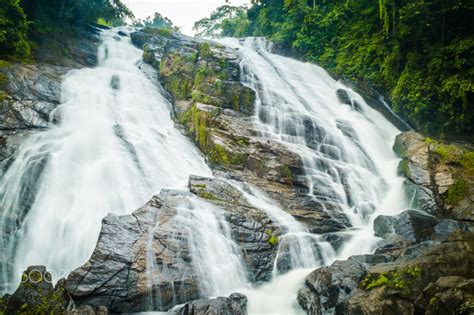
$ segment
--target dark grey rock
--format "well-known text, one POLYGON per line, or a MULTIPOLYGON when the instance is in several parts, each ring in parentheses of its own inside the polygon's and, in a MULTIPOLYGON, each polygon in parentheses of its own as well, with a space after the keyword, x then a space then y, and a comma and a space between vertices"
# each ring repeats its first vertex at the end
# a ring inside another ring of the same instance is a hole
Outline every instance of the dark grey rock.
POLYGON ((337 97, 341 104, 352 106, 351 98, 350 97, 347 91, 343 89, 337 89, 336 92, 337 97))
POLYGON ((247 315, 247 298, 243 295, 238 293, 234 293, 227 297, 218 297, 214 299, 206 299, 198 300, 187 303, 181 308, 177 312, 178 315, 247 315))
POLYGON ((435 231, 435 227, 439 224, 440 220, 435 217, 420 211, 412 210, 407 210, 396 216, 378 216, 374 222, 374 230, 376 236, 384 237, 386 234, 393 233, 400 235, 410 241, 417 242, 429 239, 435 231))
POLYGON ((145 310, 142 302, 151 298, 155 300, 160 296, 160 305, 154 306, 155 310, 166 311, 175 305, 203 297, 199 293, 196 275, 190 263, 187 242, 185 238, 176 238, 171 236, 175 231, 171 219, 177 213, 173 203, 182 198, 182 192, 165 191, 160 194, 161 198, 167 200, 165 205, 159 196, 154 196, 147 204, 130 215, 122 216, 110 215, 104 218, 102 228, 97 245, 89 261, 81 267, 71 272, 66 281, 66 288, 78 305, 105 306, 112 312, 137 312, 145 310), (147 278, 148 250, 152 250, 156 261, 156 265, 152 272, 151 279, 147 278), (153 238, 152 247, 148 249, 149 237, 153 238), (160 229, 154 229, 158 224, 160 229))
POLYGON ((393 259, 389 256, 383 255, 363 255, 359 256, 353 256, 345 261, 337 261, 330 266, 317 269, 310 274, 306 279, 304 287, 299 290, 297 299, 299 303, 308 314, 344 314, 346 309, 346 303, 353 293, 357 290, 358 282, 365 274, 370 265, 378 263, 387 262, 393 259))

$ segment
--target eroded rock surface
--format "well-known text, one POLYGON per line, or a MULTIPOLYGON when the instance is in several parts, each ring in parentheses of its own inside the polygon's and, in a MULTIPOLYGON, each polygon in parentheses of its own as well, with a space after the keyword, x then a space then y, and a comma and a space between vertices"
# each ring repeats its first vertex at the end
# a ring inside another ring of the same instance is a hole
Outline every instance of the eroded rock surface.
POLYGON ((211 203, 225 210, 225 218, 230 226, 234 240, 241 249, 244 262, 249 272, 249 281, 269 280, 277 247, 268 241, 273 234, 278 234, 278 228, 262 211, 251 206, 236 188, 222 180, 198 177, 191 177, 189 184, 190 192, 183 191, 163 190, 158 196, 154 196, 147 204, 130 215, 123 216, 109 215, 104 220, 98 243, 90 259, 86 264, 72 272, 67 279, 66 288, 78 305, 105 306, 112 312, 136 312, 150 309, 165 311, 176 305, 204 297, 201 286, 203 280, 193 266, 188 242, 189 236, 183 226, 177 225, 175 219, 182 201, 187 197, 199 198, 206 203, 211 203))

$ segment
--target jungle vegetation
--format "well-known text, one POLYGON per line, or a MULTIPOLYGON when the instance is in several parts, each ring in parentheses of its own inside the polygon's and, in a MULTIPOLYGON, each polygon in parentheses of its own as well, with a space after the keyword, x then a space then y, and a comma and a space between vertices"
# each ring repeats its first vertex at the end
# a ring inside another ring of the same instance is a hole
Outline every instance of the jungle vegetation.
POLYGON ((342 0, 257 0, 249 8, 224 6, 216 10, 210 17, 196 22, 195 27, 197 33, 206 36, 264 36, 299 58, 316 63, 341 77, 368 84, 386 96, 395 111, 400 114, 413 126, 426 133, 441 137, 459 137, 470 140, 474 140, 474 23, 474 2, 467 0, 381 0, 377 1, 363 0, 358 1, 342 0))

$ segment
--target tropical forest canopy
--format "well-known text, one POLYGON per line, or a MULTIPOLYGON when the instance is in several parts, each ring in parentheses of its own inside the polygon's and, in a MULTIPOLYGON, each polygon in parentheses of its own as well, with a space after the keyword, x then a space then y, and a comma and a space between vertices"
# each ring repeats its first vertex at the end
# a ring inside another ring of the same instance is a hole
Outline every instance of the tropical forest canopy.
POLYGON ((218 9, 208 18, 198 21, 195 25, 196 33, 206 36, 265 36, 299 57, 317 63, 340 76, 369 84, 387 96, 396 112, 400 113, 410 123, 422 131, 441 136, 451 136, 473 138, 474 130, 474 31, 474 2, 469 0, 360 0, 259 0, 254 2, 250 8, 225 6, 218 9))
POLYGON ((89 23, 101 23, 111 25, 122 24, 125 18, 129 18, 133 17, 131 11, 119 0, 4 0, 0 0, 0 57, 12 59, 13 58, 26 58, 30 55, 31 41, 42 34, 51 33, 63 32, 77 25, 83 25, 89 23))

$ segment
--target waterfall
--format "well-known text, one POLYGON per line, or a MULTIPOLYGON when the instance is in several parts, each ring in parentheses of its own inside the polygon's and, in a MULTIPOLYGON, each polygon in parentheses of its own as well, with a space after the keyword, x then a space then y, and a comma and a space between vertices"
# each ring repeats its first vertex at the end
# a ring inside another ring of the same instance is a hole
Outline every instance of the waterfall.
POLYGON ((238 189, 252 206, 265 212, 273 222, 283 229, 283 235, 279 237, 278 246, 278 252, 274 264, 273 276, 278 276, 278 264, 283 245, 287 247, 287 251, 290 257, 290 265, 291 269, 302 268, 315 268, 322 265, 331 263, 334 259, 335 255, 335 251, 326 241, 322 241, 320 235, 311 234, 306 227, 295 219, 288 213, 282 210, 280 206, 269 198, 261 191, 251 185, 233 180, 226 180, 231 184, 238 189))
POLYGON ((30 265, 45 264, 56 278, 66 276, 68 272, 84 263, 89 257, 95 247, 102 219, 108 213, 125 214, 142 205, 163 187, 185 188, 190 174, 212 176, 203 157, 191 142, 176 129, 170 116, 170 105, 154 85, 137 66, 142 56, 142 51, 132 46, 129 38, 117 38, 115 30, 102 32, 103 43, 99 49, 99 63, 97 67, 71 71, 65 76, 62 88, 62 102, 53 116, 60 122, 46 131, 35 134, 23 143, 15 161, 0 180, 1 229, 7 237, 0 240, 4 258, 13 258, 13 265, 2 264, 0 283, 8 285, 1 290, 12 290, 18 285, 20 273, 30 265), (20 222, 11 222, 10 217, 18 212, 26 215, 20 222))
MULTIPOLYGON (((392 151, 391 146, 399 130, 364 102, 362 97, 331 77, 320 67, 269 53, 264 39, 250 38, 243 41, 224 39, 222 43, 238 49, 241 57, 242 82, 257 92, 253 124, 260 137, 276 141, 301 157, 307 193, 324 212, 346 216, 352 229, 340 233, 345 241, 341 248, 335 249, 323 235, 311 234, 306 227, 258 189, 247 183, 226 180, 240 191, 249 204, 265 213, 281 231, 272 279, 269 283, 250 288, 240 247, 232 240, 232 234, 223 209, 209 202, 185 192, 175 201, 177 213, 172 219, 174 238, 186 238, 192 265, 200 281, 200 292, 206 296, 226 295, 238 290, 249 297, 249 314, 297 314, 301 311, 296 303, 296 295, 307 274, 316 268, 353 255, 372 252, 377 241, 373 234, 373 219, 380 214, 394 214, 405 208, 406 203, 402 188, 402 179, 397 176, 398 159, 392 151), (340 89, 346 90, 351 104, 341 104, 336 93, 340 89), (280 270, 279 261, 288 260, 289 270, 280 270)), ((0 257, 0 292, 13 290, 19 282, 20 272, 30 265, 46 264, 56 280, 85 262, 94 249, 100 229, 101 220, 107 213, 126 214, 142 205, 163 188, 185 188, 189 175, 213 176, 201 154, 191 142, 176 129, 170 115, 170 105, 152 80, 139 69, 142 51, 132 46, 129 39, 116 36, 116 30, 102 32, 103 43, 99 49, 99 65, 92 69, 72 70, 65 76, 62 88, 62 103, 50 118, 57 123, 47 130, 31 136, 21 145, 14 162, 0 179, 0 224, 4 237, 0 239, 0 248, 5 249, 0 257)), ((150 249, 147 255, 149 288, 158 280, 154 279, 156 259, 150 249)), ((161 227, 157 225, 149 232, 148 247, 152 247, 154 233, 161 227)), ((149 309, 156 309, 160 302, 151 293, 149 309)))
MULTIPOLYGON (((368 253, 374 250, 378 239, 373 236, 373 219, 380 214, 394 214, 400 212, 408 205, 402 188, 403 179, 397 176, 398 158, 392 150, 395 137, 400 131, 379 113, 370 107, 361 96, 334 79, 320 67, 270 53, 268 43, 262 38, 247 38, 243 40, 224 39, 219 42, 237 49, 241 57, 241 71, 243 83, 257 91, 253 123, 260 136, 280 143, 300 156, 304 166, 306 184, 309 196, 326 212, 344 214, 352 226, 351 230, 340 232, 347 240, 337 252, 326 242, 318 242, 320 249, 326 249, 328 258, 319 262, 328 264, 337 259, 346 259, 351 255, 368 253), (338 89, 346 90, 351 104, 341 104, 337 96, 338 89)), ((296 297, 296 291, 302 286, 305 276, 314 269, 303 269, 309 265, 303 263, 287 274, 274 278, 271 283, 251 290, 242 290, 249 298, 249 314, 296 314, 301 311, 292 299, 283 305, 280 301, 296 297)), ((288 227, 295 227, 290 215, 272 216, 269 205, 261 206, 277 222, 285 221, 288 227)), ((300 254, 300 261, 311 262, 307 251, 294 251, 292 256, 300 254)), ((300 238, 297 244, 308 243, 308 238, 300 238)), ((262 201, 252 198, 255 206, 262 201)))
POLYGON ((243 264, 240 249, 232 239, 230 227, 225 219, 223 210, 195 196, 190 196, 182 199, 178 204, 177 210, 177 216, 174 218, 177 230, 187 238, 190 249, 191 261, 201 281, 200 285, 203 295, 208 296, 228 295, 232 293, 237 289, 247 284, 247 279, 246 270, 243 264))

